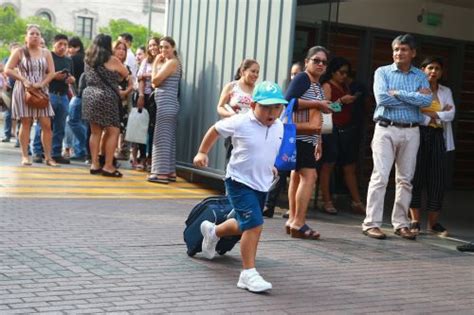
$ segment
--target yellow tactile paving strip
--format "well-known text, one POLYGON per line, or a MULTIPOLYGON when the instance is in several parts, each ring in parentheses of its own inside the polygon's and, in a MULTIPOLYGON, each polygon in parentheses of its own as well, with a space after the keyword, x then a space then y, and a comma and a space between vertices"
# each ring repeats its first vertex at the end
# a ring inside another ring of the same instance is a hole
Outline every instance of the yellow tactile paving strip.
POLYGON ((0 198, 38 198, 71 199, 76 198, 89 199, 201 199, 218 192, 194 183, 189 183, 179 178, 177 182, 166 185, 146 182, 146 173, 127 170, 120 170, 124 174, 124 178, 110 178, 89 174, 88 168, 61 168, 10 166, 0 166, 0 198))

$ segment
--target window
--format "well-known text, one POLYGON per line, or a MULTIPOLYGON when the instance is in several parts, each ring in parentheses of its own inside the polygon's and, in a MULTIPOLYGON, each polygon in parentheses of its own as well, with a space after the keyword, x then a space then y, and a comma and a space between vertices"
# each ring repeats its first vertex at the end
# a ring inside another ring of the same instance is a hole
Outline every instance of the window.
POLYGON ((76 19, 76 33, 80 36, 87 38, 92 39, 93 18, 88 17, 78 16, 76 19))
POLYGON ((43 8, 39 10, 34 14, 37 16, 52 23, 53 25, 55 22, 55 18, 54 14, 51 10, 43 8))
POLYGON ((42 18, 51 22, 52 22, 52 18, 50 14, 47 12, 42 12, 37 15, 42 18))

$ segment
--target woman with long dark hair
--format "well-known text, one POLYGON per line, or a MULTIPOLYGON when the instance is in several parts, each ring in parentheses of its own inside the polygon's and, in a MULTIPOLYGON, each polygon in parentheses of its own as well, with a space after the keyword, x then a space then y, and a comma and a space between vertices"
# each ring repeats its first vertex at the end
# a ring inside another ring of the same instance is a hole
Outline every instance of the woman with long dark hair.
POLYGON ((148 179, 149 182, 167 184, 176 181, 176 141, 177 117, 179 108, 178 93, 182 70, 181 64, 177 56, 175 41, 170 36, 166 36, 160 39, 160 45, 161 53, 159 57, 155 58, 152 74, 152 84, 155 88, 155 102, 157 106, 156 118, 156 122, 154 130, 151 173, 148 179))
POLYGON ((53 59, 50 51, 41 47, 42 38, 40 29, 38 25, 28 25, 25 38, 25 46, 17 49, 13 52, 6 66, 5 73, 15 81, 12 94, 12 119, 21 121, 21 126, 19 132, 20 143, 22 154, 21 164, 26 166, 32 164, 28 154, 28 150, 30 139, 30 131, 33 119, 37 119, 41 125, 42 131, 41 141, 44 149, 45 163, 50 166, 58 166, 51 156, 52 140, 51 117, 55 116, 51 103, 45 109, 38 109, 28 106, 25 101, 26 89, 31 88, 41 89, 44 93, 48 93, 47 87, 50 82, 56 75, 53 59))
POLYGON ((118 84, 129 75, 128 70, 118 58, 112 55, 112 41, 110 36, 102 34, 98 34, 95 38, 92 44, 86 52, 85 61, 85 73, 87 85, 83 92, 83 118, 89 121, 91 128, 91 134, 89 143, 90 147, 92 161, 90 171, 91 174, 100 174, 111 177, 121 177, 122 175, 116 168, 113 163, 114 153, 117 146, 119 134, 120 134, 121 106, 120 94, 118 88, 118 84), (99 160, 99 154, 101 138, 104 132, 103 139, 105 150, 105 162, 102 168, 99 160))
POLYGON ((357 160, 356 145, 357 125, 353 118, 353 104, 357 97, 351 95, 347 80, 348 75, 352 70, 349 61, 342 57, 334 57, 329 63, 326 71, 321 80, 324 93, 326 99, 332 102, 337 102, 341 104, 342 110, 332 114, 333 124, 333 128, 332 133, 323 135, 324 150, 321 160, 322 164, 320 172, 320 186, 323 202, 323 211, 330 214, 337 214, 337 210, 332 202, 330 190, 330 180, 332 171, 337 163, 343 170, 345 182, 352 198, 351 207, 354 211, 361 214, 365 214, 365 207, 361 201, 360 195, 358 190, 356 172, 356 158, 357 160))
POLYGON ((412 198, 410 206, 411 222, 410 229, 412 233, 419 234, 420 230, 420 213, 422 194, 425 189, 427 193, 427 198, 426 209, 428 212, 428 231, 434 234, 444 237, 448 235, 446 228, 441 225, 438 220, 443 201, 446 177, 446 152, 451 151, 455 149, 451 123, 455 115, 455 107, 451 90, 447 87, 439 83, 443 73, 443 62, 441 58, 435 57, 427 57, 421 64, 421 68, 428 77, 430 88, 433 94, 433 99, 430 106, 421 109, 425 119, 424 125, 419 127, 420 131, 420 143, 417 155, 417 160, 415 172, 413 180, 412 198))
POLYGON ((154 60, 160 52, 160 39, 157 37, 151 37, 149 40, 145 50, 145 57, 141 63, 137 74, 138 86, 138 97, 136 105, 139 110, 145 108, 149 114, 148 139, 148 144, 140 144, 138 147, 140 154, 140 161, 132 160, 132 165, 145 169, 149 166, 151 167, 151 162, 153 138, 154 129, 156 117, 156 107, 153 95, 152 96, 153 90, 151 80, 154 60))

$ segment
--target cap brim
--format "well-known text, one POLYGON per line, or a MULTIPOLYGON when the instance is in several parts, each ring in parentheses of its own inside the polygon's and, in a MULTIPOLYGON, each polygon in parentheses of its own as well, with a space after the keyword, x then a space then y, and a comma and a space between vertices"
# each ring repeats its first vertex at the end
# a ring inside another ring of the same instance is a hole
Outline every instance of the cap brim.
POLYGON ((257 101, 256 102, 262 105, 266 105, 283 104, 288 104, 288 101, 284 99, 276 98, 271 98, 269 99, 268 99, 257 101))

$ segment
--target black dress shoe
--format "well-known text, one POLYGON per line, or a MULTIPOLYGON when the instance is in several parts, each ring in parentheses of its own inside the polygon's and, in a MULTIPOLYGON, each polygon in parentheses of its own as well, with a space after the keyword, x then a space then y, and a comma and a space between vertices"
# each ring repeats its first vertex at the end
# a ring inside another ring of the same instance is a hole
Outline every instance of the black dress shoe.
POLYGON ((273 218, 274 214, 274 208, 269 208, 265 207, 265 209, 263 211, 263 216, 270 218, 273 218))

